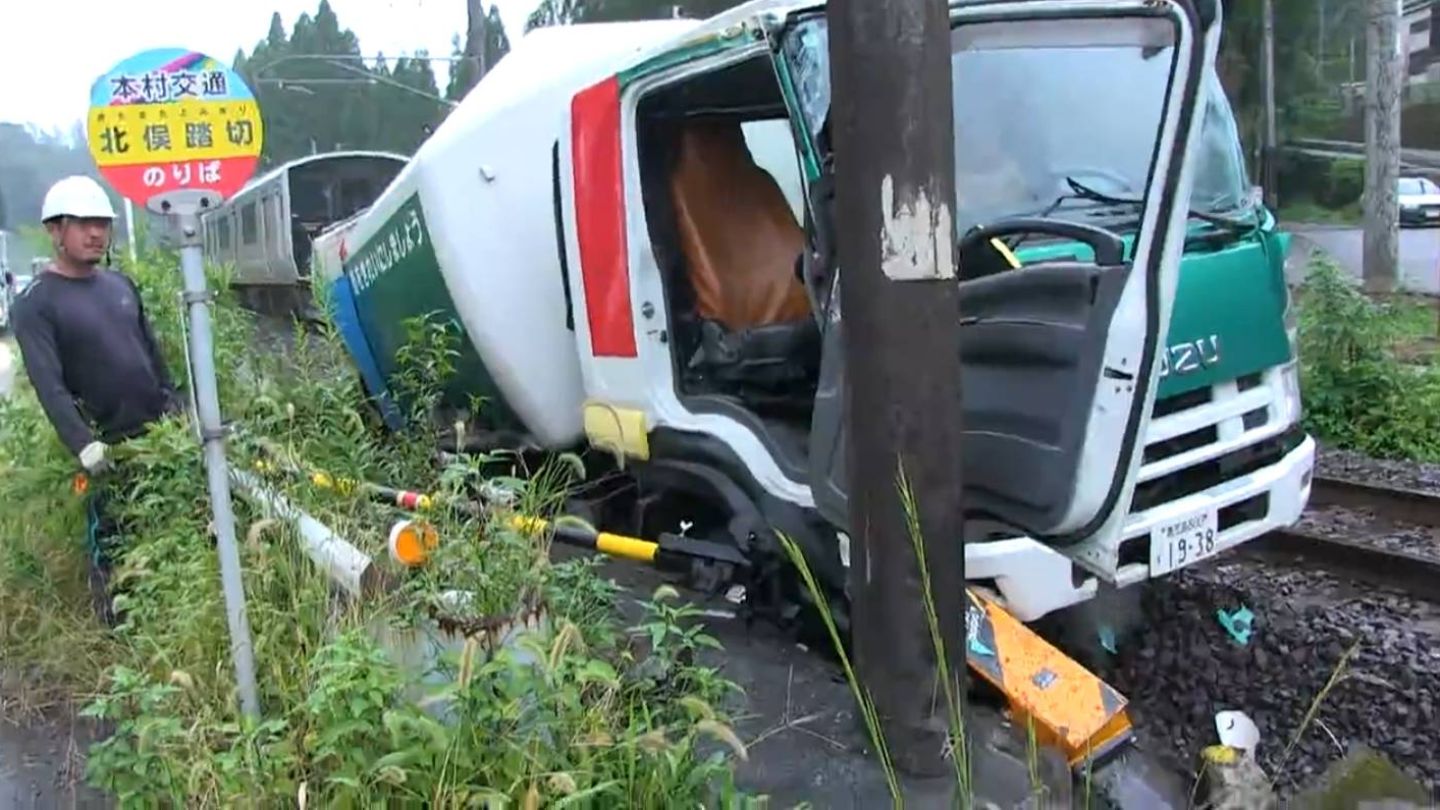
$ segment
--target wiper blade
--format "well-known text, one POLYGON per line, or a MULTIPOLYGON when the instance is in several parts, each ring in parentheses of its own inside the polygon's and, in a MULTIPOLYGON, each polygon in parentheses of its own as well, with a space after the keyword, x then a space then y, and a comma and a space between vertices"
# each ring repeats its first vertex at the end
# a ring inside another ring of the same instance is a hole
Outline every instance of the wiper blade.
MULTIPOLYGON (((1108 195, 1085 185, 1071 177, 1067 177, 1066 181, 1076 196, 1112 205, 1122 205, 1143 206, 1145 200, 1108 195)), ((1258 223, 1249 223, 1210 213, 1191 209, 1188 215, 1226 230, 1238 236, 1246 235, 1258 228, 1258 223)))

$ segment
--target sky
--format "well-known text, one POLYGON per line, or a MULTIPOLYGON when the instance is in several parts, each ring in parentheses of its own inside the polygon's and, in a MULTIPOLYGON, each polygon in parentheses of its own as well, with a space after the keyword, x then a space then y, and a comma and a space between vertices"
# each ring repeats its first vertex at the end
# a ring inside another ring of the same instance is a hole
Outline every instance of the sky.
MULTIPOLYGON (((321 0, 223 0, 216 2, 169 0, 0 0, 0 122, 28 124, 65 133, 85 119, 91 83, 128 56, 151 48, 176 47, 197 50, 228 64, 239 48, 249 51, 267 34, 272 13, 279 11, 288 31, 303 12, 313 15, 321 0)), ((466 0, 330 0, 341 25, 355 33, 366 57, 383 52, 389 59, 426 48, 432 56, 450 56, 452 36, 465 32, 466 0)), ((511 43, 522 36, 524 21, 538 0, 485 0, 485 6, 498 5, 511 43)), ((445 87, 447 62, 434 63, 439 87, 445 87)))

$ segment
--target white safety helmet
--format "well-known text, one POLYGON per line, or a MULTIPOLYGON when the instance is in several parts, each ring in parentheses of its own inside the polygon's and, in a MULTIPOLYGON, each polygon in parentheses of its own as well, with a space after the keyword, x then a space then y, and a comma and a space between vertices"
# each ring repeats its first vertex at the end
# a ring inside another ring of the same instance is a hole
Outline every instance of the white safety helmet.
POLYGON ((47 223, 56 217, 65 216, 76 218, 103 218, 113 220, 116 215, 108 195, 96 180, 86 175, 73 175, 59 180, 48 191, 43 201, 41 221, 47 223))

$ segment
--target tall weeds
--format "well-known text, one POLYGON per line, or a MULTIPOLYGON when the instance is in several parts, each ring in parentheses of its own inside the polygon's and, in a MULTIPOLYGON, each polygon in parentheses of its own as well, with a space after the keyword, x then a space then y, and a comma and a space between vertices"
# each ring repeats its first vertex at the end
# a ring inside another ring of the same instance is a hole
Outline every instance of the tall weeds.
MULTIPOLYGON (((905 513, 907 535, 915 554, 921 580, 921 595, 941 689, 944 695, 949 736, 946 754, 952 762, 957 797, 963 808, 973 805, 972 778, 964 716, 964 695, 959 693, 957 675, 950 670, 946 644, 940 625, 914 493, 901 463, 897 465, 896 484, 905 513)), ((789 558, 798 571, 824 625, 860 711, 871 743, 876 751, 895 808, 903 807, 904 800, 899 778, 873 699, 851 664, 844 641, 840 636, 829 607, 829 602, 810 569, 799 546, 791 538, 781 535, 781 543, 789 558)))
POLYGON ((1404 336, 1405 318, 1397 307, 1372 300, 1355 287, 1335 263, 1318 257, 1311 262, 1299 302, 1299 347, 1306 428, 1337 446, 1380 457, 1440 461, 1440 367, 1413 368, 1398 361, 1394 348, 1404 336))
MULTIPOLYGON (((90 752, 88 778, 127 806, 248 807, 295 806, 500 806, 509 804, 588 807, 748 806, 730 775, 731 763, 746 753, 716 707, 733 686, 689 653, 713 642, 690 627, 692 614, 660 593, 640 627, 621 627, 613 607, 614 590, 587 559, 551 565, 543 539, 517 533, 500 520, 440 508, 427 514, 443 539, 428 567, 397 573, 401 586, 386 597, 357 603, 336 590, 301 551, 292 527, 264 519, 237 493, 235 505, 262 703, 262 721, 250 724, 237 710, 204 475, 192 425, 179 416, 120 448, 117 472, 105 481, 125 530, 116 570, 125 623, 107 634, 92 616, 84 578, 84 498, 71 490, 73 467, 22 378, 14 395, 0 404, 0 564, 0 687, 31 702, 77 700, 112 732, 90 752), (459 624, 496 629, 484 639, 440 635, 432 616, 444 592, 460 590, 473 598, 445 609, 459 624), (395 640, 456 640, 457 651, 427 661, 395 640), (532 631, 500 633, 520 626, 525 604, 538 605, 547 620, 532 631)), ((240 427, 228 450, 232 464, 255 470, 261 436, 332 477, 374 481, 461 498, 500 472, 528 510, 552 516, 577 460, 527 470, 513 457, 464 456, 443 466, 434 462, 435 427, 420 418, 449 374, 457 332, 442 323, 417 322, 407 356, 411 429, 397 435, 382 432, 331 327, 285 335, 288 352, 256 350, 253 319, 224 294, 213 309, 223 413, 240 427)), ((351 492, 310 486, 305 476, 272 475, 268 484, 378 560, 385 560, 385 533, 401 513, 351 492)), ((175 257, 155 252, 128 269, 140 285, 170 366, 181 383, 186 379, 175 257)))

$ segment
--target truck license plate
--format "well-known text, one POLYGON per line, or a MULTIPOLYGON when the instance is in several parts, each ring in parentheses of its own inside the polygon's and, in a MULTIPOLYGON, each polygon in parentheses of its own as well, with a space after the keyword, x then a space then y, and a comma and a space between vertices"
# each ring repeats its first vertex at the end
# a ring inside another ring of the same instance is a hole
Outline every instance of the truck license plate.
POLYGON ((1158 525, 1152 529, 1150 547, 1150 573, 1152 577, 1158 577, 1180 568, 1190 565, 1214 555, 1217 551, 1218 525, 1217 511, 1208 510, 1158 525))

